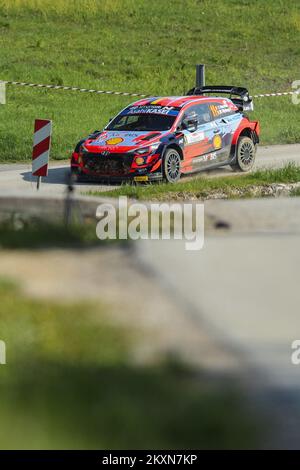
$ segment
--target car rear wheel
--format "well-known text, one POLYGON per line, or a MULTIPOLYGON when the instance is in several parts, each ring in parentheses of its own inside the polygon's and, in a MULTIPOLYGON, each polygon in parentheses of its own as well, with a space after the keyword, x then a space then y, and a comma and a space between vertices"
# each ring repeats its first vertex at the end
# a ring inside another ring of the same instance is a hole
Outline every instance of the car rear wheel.
POLYGON ((255 161, 256 151, 256 147, 252 139, 248 137, 241 137, 238 141, 235 160, 230 164, 231 168, 235 171, 245 172, 250 171, 253 167, 255 161))
POLYGON ((167 181, 171 183, 175 183, 180 179, 181 173, 180 167, 181 165, 181 159, 179 154, 177 150, 173 148, 169 148, 171 149, 167 149, 165 153, 164 158, 163 166, 164 176, 167 181))

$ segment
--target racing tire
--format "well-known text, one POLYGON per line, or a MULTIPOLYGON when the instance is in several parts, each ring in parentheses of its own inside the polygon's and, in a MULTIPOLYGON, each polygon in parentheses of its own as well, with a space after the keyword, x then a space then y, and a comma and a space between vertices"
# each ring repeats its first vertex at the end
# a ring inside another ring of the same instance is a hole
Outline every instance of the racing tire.
POLYGON ((250 171, 253 167, 255 161, 256 151, 256 146, 251 138, 247 137, 241 137, 238 141, 236 152, 236 155, 234 160, 230 165, 233 171, 246 172, 250 171))
POLYGON ((171 183, 175 183, 180 179, 181 175, 181 158, 179 153, 176 149, 172 148, 170 148, 166 150, 163 161, 163 172, 164 178, 167 182, 171 183))

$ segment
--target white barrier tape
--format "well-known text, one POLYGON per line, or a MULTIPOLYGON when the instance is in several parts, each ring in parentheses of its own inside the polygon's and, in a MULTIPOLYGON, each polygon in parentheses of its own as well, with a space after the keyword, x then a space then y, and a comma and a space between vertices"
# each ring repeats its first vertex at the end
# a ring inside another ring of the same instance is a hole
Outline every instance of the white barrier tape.
POLYGON ((4 83, 0 81, 0 105, 5 105, 6 103, 6 87, 5 83, 4 83))
POLYGON ((267 97, 280 96, 287 96, 291 95, 298 94, 300 93, 300 90, 294 90, 296 91, 284 92, 273 93, 263 94, 253 95, 253 98, 267 97))
POLYGON ((75 91, 89 93, 101 94, 118 95, 124 96, 141 97, 149 97, 153 95, 150 95, 136 93, 122 92, 101 90, 87 89, 75 87, 59 85, 54 85, 36 84, 23 82, 9 81, 1 81, 0 83, 8 85, 25 86, 30 87, 45 88, 49 89, 75 91))
MULTIPOLYGON (((32 87, 52 89, 59 90, 75 91, 87 93, 103 94, 114 95, 128 96, 135 97, 150 97, 155 95, 125 92, 101 90, 88 89, 76 87, 67 86, 59 85, 50 85, 29 83, 25 82, 7 81, 1 81, 0 79, 0 84, 9 85, 23 86, 32 87)), ((300 94, 300 90, 295 90, 295 91, 272 93, 270 93, 253 95, 252 98, 270 97, 279 96, 288 96, 298 94, 300 94)))

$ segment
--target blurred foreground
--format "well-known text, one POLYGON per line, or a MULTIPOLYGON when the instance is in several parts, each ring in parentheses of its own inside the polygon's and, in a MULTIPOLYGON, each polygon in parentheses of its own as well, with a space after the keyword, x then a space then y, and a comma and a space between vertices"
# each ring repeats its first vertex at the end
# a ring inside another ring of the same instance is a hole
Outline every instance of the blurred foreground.
POLYGON ((42 228, 40 233, 43 243, 38 243, 38 228, 27 229, 15 223, 15 229, 6 225, 1 231, 2 244, 11 248, 1 250, 0 277, 0 337, 7 344, 7 364, 0 366, 0 387, 1 391, 0 414, 0 448, 11 449, 171 448, 248 448, 258 445, 258 418, 253 415, 252 405, 246 400, 243 388, 232 372, 236 367, 235 360, 210 339, 204 330, 194 331, 193 320, 167 296, 155 277, 134 263, 135 251, 125 245, 87 246, 87 232, 68 231, 65 236, 73 235, 73 249, 56 248, 57 240, 63 241, 65 228, 49 227, 47 232, 42 228), (31 245, 45 245, 38 250, 31 245))

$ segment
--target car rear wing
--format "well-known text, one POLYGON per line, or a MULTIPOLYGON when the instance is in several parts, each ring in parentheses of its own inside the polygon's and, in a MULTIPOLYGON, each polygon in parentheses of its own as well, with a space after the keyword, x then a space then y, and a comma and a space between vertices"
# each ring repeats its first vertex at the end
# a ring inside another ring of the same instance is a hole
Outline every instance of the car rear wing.
POLYGON ((201 87, 195 87, 188 91, 187 95, 201 95, 213 93, 214 94, 219 93, 226 94, 230 95, 229 98, 238 108, 241 111, 253 111, 253 101, 247 89, 242 87, 228 86, 203 86, 201 87))

